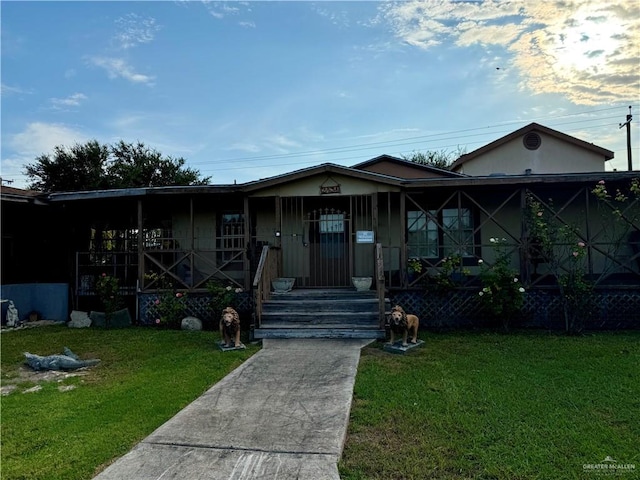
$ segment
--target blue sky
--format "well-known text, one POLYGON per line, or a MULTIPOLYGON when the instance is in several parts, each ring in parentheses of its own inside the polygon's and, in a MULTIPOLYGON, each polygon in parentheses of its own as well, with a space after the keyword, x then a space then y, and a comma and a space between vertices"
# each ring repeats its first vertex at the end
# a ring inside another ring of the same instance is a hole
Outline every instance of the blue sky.
POLYGON ((615 152, 606 169, 627 170, 626 128, 618 128, 633 106, 632 139, 634 169, 640 169, 640 2, 581 0, 570 2, 534 0, 466 2, 408 0, 401 2, 315 2, 77 1, 63 2, 1 1, 1 173, 4 185, 25 188, 24 166, 58 145, 70 146, 93 139, 103 143, 140 141, 166 155, 180 157, 216 184, 251 181, 327 162, 350 166, 382 154, 409 155, 415 151, 471 151, 534 121, 615 152))

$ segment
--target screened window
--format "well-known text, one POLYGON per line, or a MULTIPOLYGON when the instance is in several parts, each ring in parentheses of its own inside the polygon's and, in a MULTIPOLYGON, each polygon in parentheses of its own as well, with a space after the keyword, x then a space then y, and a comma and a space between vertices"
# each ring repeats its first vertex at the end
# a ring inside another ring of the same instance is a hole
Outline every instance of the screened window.
POLYGON ((343 258, 345 253, 344 249, 345 241, 345 215, 341 213, 337 214, 320 214, 320 243, 323 258, 330 259, 339 259, 343 258))
POLYGON ((320 214, 320 234, 331 233, 344 233, 344 214, 320 214))
POLYGON ((422 258, 439 258, 454 255, 469 256, 473 255, 473 221, 471 209, 465 208, 445 208, 438 212, 434 210, 422 211, 407 211, 408 256, 422 258), (437 227, 440 223, 442 228, 437 227))
POLYGON ((437 223, 433 220, 435 217, 435 211, 429 211, 429 216, 423 211, 407 211, 408 221, 407 220, 408 229, 408 243, 409 251, 408 253, 410 257, 438 257, 438 249, 439 245, 438 238, 438 230, 437 223))
POLYGON ((220 236, 220 245, 222 252, 222 261, 229 261, 238 255, 238 251, 244 249, 244 215, 241 213, 227 213, 221 215, 220 236))
POLYGON ((459 255, 463 257, 473 255, 473 230, 471 210, 467 208, 459 209, 442 209, 443 238, 444 256, 459 255))

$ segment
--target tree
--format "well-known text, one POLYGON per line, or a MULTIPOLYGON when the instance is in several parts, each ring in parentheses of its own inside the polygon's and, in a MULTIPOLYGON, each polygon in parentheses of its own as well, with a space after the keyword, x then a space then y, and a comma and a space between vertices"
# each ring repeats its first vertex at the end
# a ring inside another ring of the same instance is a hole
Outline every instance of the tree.
POLYGON ((131 144, 121 141, 112 146, 102 145, 94 139, 82 145, 76 144, 70 148, 55 146, 53 155, 44 154, 36 158, 35 163, 25 166, 25 174, 34 181, 28 187, 34 190, 52 192, 127 188, 181 185, 206 185, 211 177, 202 178, 197 170, 184 168, 185 160, 181 158, 163 157, 161 153, 144 145, 143 143, 131 144))
POLYGON ((69 148, 62 146, 55 146, 53 155, 43 154, 36 158, 36 163, 25 166, 25 174, 34 181, 28 187, 33 190, 53 192, 62 191, 91 190, 109 188, 109 181, 105 173, 105 167, 109 158, 109 147, 101 144, 94 139, 83 145, 76 144, 69 148))
POLYGON ((163 157, 157 150, 146 147, 143 143, 129 144, 121 140, 111 150, 114 159, 107 170, 114 188, 190 185, 205 185, 210 181, 209 177, 201 179, 198 171, 188 168, 183 168, 185 160, 181 158, 163 157))
POLYGON ((402 159, 419 164, 431 166, 443 169, 449 169, 450 166, 457 158, 466 153, 466 149, 459 147, 454 152, 447 152, 446 150, 421 152, 417 151, 412 152, 412 154, 408 156, 402 155, 402 159))

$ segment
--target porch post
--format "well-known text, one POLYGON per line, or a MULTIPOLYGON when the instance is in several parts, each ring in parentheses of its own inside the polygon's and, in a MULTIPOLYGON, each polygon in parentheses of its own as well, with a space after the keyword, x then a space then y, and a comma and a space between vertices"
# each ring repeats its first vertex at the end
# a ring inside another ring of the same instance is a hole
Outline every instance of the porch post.
MULTIPOLYGON (((527 253, 529 250, 530 241, 529 236, 529 232, 527 231, 526 220, 527 205, 526 198, 526 188, 520 188, 520 204, 521 212, 520 216, 521 226, 520 243, 521 247, 520 250, 520 277, 524 284, 529 284, 531 279, 531 275, 528 256, 527 253)), ((480 255, 482 259, 483 252, 482 245, 480 255)))
POLYGON ((283 257, 281 249, 282 243, 282 226, 281 222, 282 214, 282 204, 280 196, 274 196, 275 208, 275 226, 276 230, 280 232, 280 236, 275 236, 275 253, 277 253, 277 263, 276 261, 277 269, 277 276, 281 275, 283 270, 283 266, 282 262, 283 257))
POLYGON ((136 305, 135 318, 136 322, 140 322, 140 318, 138 304, 138 298, 139 292, 144 288, 144 274, 145 270, 144 251, 143 213, 142 204, 142 199, 137 200, 137 227, 138 225, 137 233, 138 275, 137 288, 135 293, 136 297, 136 305))
MULTIPOLYGON (((381 249, 383 248, 382 243, 378 237, 378 222, 379 218, 378 213, 378 193, 371 193, 371 220, 372 224, 371 226, 374 233, 374 246, 379 243, 381 244, 381 249)), ((376 267, 374 267, 374 271, 376 271, 376 267)), ((375 253, 375 246, 374 251, 375 253)))
POLYGON ((251 287, 251 280, 250 276, 251 274, 250 261, 248 253, 248 249, 250 248, 251 239, 250 222, 249 199, 246 195, 244 198, 244 247, 243 258, 244 280, 244 290, 248 291, 251 287))
POLYGON ((401 284, 403 288, 407 288, 406 264, 407 266, 407 250, 406 227, 406 192, 402 191, 400 194, 400 264, 401 284))

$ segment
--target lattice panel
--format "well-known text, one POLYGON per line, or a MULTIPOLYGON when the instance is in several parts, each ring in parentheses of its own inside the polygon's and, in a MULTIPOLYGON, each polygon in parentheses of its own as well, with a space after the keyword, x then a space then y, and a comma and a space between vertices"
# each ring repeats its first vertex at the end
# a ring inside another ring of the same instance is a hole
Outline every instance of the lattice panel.
POLYGON ((611 328, 615 329, 640 328, 640 294, 635 291, 608 291, 599 293, 597 299, 600 306, 600 320, 593 322, 592 328, 611 328))
MULTIPOLYGON (((187 308, 184 316, 194 316, 202 320, 204 325, 212 326, 216 324, 218 315, 210 311, 209 304, 210 299, 208 294, 191 294, 186 298, 187 308)), ((159 295, 155 294, 139 294, 138 298, 139 304, 139 323, 143 325, 154 325, 155 319, 151 318, 150 311, 159 295)), ((243 292, 238 295, 238 304, 236 308, 242 318, 253 310, 253 300, 250 292, 243 292)))
MULTIPOLYGON (((391 306, 399 304, 409 313, 416 314, 420 319, 421 326, 429 328, 477 326, 475 327, 495 326, 495 321, 488 312, 484 311, 476 290, 460 290, 439 295, 422 291, 407 291, 391 292, 390 297, 391 306)), ((613 291, 595 292, 592 301, 596 308, 589 310, 590 314, 580 319, 586 329, 630 329, 640 328, 640 291, 619 290, 613 291)), ((514 327, 529 327, 555 329, 565 329, 565 322, 561 299, 558 292, 540 291, 532 290, 525 293, 524 305, 518 318, 514 318, 510 324, 514 327)))

